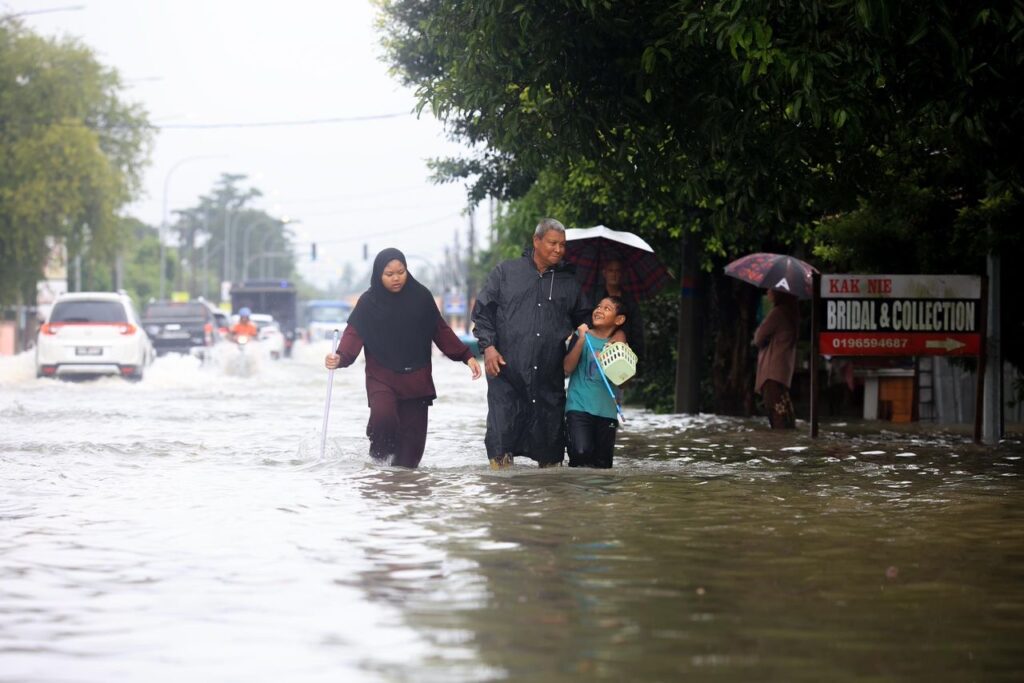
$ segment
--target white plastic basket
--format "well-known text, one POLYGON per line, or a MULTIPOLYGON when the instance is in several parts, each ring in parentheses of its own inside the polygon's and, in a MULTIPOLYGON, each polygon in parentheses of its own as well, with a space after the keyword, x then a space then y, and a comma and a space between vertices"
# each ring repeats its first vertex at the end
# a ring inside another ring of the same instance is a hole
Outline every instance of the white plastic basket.
POLYGON ((607 378, 615 385, 621 385, 636 374, 637 356, 628 345, 622 342, 613 342, 606 345, 599 355, 599 360, 607 378))

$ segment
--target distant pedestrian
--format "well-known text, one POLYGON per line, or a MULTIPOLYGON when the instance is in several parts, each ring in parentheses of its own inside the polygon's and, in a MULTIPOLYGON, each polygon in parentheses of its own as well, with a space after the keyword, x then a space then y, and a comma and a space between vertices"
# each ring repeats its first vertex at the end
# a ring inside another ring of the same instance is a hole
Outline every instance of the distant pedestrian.
POLYGON ((592 313, 591 327, 584 323, 578 327, 563 362, 564 373, 569 377, 565 416, 570 467, 611 468, 618 423, 616 400, 609 391, 609 385, 594 355, 599 356, 608 343, 626 341, 622 326, 627 323, 624 302, 617 297, 609 296, 599 300, 592 313))
POLYGON ((431 345, 432 341, 451 360, 464 362, 469 366, 474 380, 481 376, 481 369, 469 348, 461 342, 441 316, 432 293, 408 273, 405 256, 396 248, 382 250, 375 258, 369 289, 362 294, 351 314, 338 348, 325 359, 326 368, 331 369, 351 366, 365 346, 366 388, 370 414, 366 432, 370 440, 370 456, 397 466, 415 468, 421 460, 425 445, 429 407, 436 395, 431 372, 431 345))
POLYGON ((559 221, 548 218, 541 220, 535 229, 532 247, 520 258, 499 263, 491 272, 477 298, 473 312, 474 332, 484 353, 488 385, 488 411, 485 443, 488 459, 493 468, 511 467, 516 456, 530 457, 542 467, 560 464, 565 456, 564 421, 565 396, 563 366, 565 341, 577 325, 588 320, 590 315, 572 267, 562 261, 565 249, 565 228, 559 221))
POLYGON ((789 389, 791 384, 796 362, 796 347, 798 338, 800 317, 797 297, 784 292, 768 289, 767 296, 773 306, 754 334, 753 344, 758 350, 755 392, 761 395, 772 429, 789 429, 795 427, 795 415, 789 389))

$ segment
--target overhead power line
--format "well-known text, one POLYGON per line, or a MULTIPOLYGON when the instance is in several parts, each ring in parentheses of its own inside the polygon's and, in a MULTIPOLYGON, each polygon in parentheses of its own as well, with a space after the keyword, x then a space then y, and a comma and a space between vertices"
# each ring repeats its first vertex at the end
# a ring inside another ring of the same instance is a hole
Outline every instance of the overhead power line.
POLYGON ((456 212, 441 217, 393 229, 381 231, 376 230, 370 233, 365 233, 348 237, 332 239, 309 239, 303 242, 298 242, 294 244, 297 246, 304 246, 315 242, 321 245, 330 244, 339 244, 362 241, 382 236, 387 236, 401 233, 414 229, 428 226, 447 221, 461 216, 462 212, 456 212))
POLYGON ((173 124, 152 124, 152 127, 165 130, 172 129, 201 129, 250 128, 289 127, 331 124, 378 120, 410 116, 411 112, 396 113, 348 117, 336 117, 316 119, 252 122, 217 123, 173 124))

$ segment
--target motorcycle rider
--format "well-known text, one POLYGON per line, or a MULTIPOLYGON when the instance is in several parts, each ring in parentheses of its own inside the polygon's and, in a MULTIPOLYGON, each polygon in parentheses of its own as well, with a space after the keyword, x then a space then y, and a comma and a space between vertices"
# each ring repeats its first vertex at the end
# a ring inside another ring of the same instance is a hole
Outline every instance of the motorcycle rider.
POLYGON ((251 310, 247 307, 243 307, 238 311, 239 319, 231 328, 230 333, 232 341, 237 342, 240 336, 246 336, 254 340, 258 334, 258 327, 250 320, 251 310))

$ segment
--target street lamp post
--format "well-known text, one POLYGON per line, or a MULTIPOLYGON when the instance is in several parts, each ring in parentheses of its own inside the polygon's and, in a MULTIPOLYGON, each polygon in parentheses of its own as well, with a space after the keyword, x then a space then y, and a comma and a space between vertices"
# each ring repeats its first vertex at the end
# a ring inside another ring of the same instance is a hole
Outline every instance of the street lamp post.
MULTIPOLYGON (((283 227, 292 224, 299 223, 300 221, 286 217, 279 219, 269 216, 264 216, 258 220, 243 227, 242 237, 243 255, 242 261, 243 265, 242 280, 248 279, 249 266, 251 261, 250 252, 251 234, 248 229, 278 223, 283 227)), ((261 247, 261 251, 265 251, 266 242, 274 233, 268 233, 264 237, 261 247)))
POLYGON ((228 283, 232 282, 231 273, 231 257, 232 253, 231 249, 232 245, 231 234, 234 222, 233 220, 234 212, 230 207, 228 203, 225 203, 224 249, 223 254, 222 285, 222 291, 224 282, 228 283))
POLYGON ((279 220, 269 216, 263 216, 257 220, 242 227, 242 236, 240 240, 242 243, 242 261, 243 265, 242 276, 243 281, 248 279, 249 259, 251 236, 250 230, 255 228, 273 224, 279 220))
POLYGON ((165 299, 165 282, 166 278, 165 265, 165 235, 168 225, 168 196, 170 180, 174 172, 181 166, 190 162, 201 160, 217 158, 224 158, 221 156, 200 155, 185 158, 176 162, 168 171, 165 177, 163 192, 162 211, 162 217, 158 235, 159 239, 159 299, 165 299))

